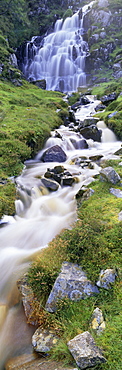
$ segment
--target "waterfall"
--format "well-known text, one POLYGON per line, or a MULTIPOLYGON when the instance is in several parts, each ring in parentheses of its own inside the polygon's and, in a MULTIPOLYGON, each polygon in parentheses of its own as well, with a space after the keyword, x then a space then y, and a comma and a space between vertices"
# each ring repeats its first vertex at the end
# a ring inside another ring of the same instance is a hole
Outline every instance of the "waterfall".
POLYGON ((83 25, 84 15, 87 13, 94 2, 93 0, 90 4, 86 5, 82 8, 82 19, 80 19, 80 15, 81 11, 79 11, 71 17, 67 17, 63 22, 63 19, 58 19, 55 24, 54 28, 54 32, 45 37, 43 41, 40 46, 36 46, 37 37, 33 37, 31 41, 27 43, 26 48, 26 55, 24 60, 23 71, 26 78, 30 81, 35 81, 45 79, 46 81, 46 90, 58 90, 62 92, 76 91, 79 86, 86 86, 85 62, 86 56, 88 52, 88 46, 87 42, 83 40, 83 36, 84 30, 83 25))

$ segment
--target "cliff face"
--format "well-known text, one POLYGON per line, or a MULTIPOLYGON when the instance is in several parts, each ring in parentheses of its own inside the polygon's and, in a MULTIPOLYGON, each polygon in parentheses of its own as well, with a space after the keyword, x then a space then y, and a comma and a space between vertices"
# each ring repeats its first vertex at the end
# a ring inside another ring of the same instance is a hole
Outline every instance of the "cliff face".
POLYGON ((122 8, 119 0, 117 1, 109 0, 99 0, 95 2, 93 8, 86 15, 84 21, 84 27, 86 31, 85 36, 88 42, 89 48, 89 54, 86 60, 86 73, 88 74, 88 78, 92 83, 96 80, 103 82, 108 80, 112 77, 117 78, 117 79, 122 77, 122 8))

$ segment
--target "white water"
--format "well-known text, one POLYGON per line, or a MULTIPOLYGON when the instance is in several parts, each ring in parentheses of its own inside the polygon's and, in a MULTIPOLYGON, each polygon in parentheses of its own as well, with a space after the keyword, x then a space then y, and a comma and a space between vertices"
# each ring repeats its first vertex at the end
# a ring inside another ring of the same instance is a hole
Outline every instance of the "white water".
MULTIPOLYGON (((57 143, 64 149, 67 155, 67 161, 61 164, 77 178, 78 182, 71 187, 60 187, 55 193, 50 193, 45 189, 40 188, 40 177, 46 172, 47 168, 52 168, 58 163, 40 163, 39 159, 43 151, 37 154, 36 161, 28 162, 21 176, 16 179, 19 199, 16 202, 16 216, 6 218, 11 224, 1 229, 0 234, 0 324, 1 329, 0 344, 0 369, 2 370, 6 360, 17 354, 30 350, 31 337, 33 329, 27 326, 23 319, 23 315, 21 306, 18 302, 16 287, 16 281, 27 269, 33 258, 36 253, 40 253, 41 249, 47 247, 48 243, 64 228, 69 228, 77 218, 75 195, 80 187, 91 183, 95 180, 93 176, 99 173, 101 167, 94 163, 94 169, 86 169, 74 163, 81 157, 86 156, 89 160, 89 157, 98 154, 103 155, 103 158, 119 158, 113 154, 122 144, 117 141, 114 134, 108 130, 103 122, 99 122, 98 127, 102 128, 102 142, 100 143, 87 140, 89 149, 75 150, 70 139, 72 138, 79 141, 82 138, 80 134, 74 132, 67 127, 62 126, 57 130, 63 139, 55 138, 55 132, 52 132, 52 137, 46 143, 45 148, 57 143)), ((94 108, 99 102, 91 97, 92 103, 80 109, 76 114, 77 118, 82 120, 87 116, 91 116, 94 112, 94 108)))
POLYGON ((82 9, 82 19, 80 19, 79 12, 75 13, 72 17, 68 17, 63 23, 63 19, 58 19, 55 25, 54 32, 45 37, 43 47, 39 48, 35 46, 34 41, 34 36, 31 41, 27 43, 26 52, 25 62, 23 67, 23 71, 27 79, 31 81, 46 79, 46 90, 58 90, 64 92, 72 91, 76 91, 78 87, 86 85, 85 63, 85 59, 88 52, 88 46, 87 42, 83 40, 83 22, 84 16, 93 4, 95 2, 93 1, 88 5, 84 6, 82 9))

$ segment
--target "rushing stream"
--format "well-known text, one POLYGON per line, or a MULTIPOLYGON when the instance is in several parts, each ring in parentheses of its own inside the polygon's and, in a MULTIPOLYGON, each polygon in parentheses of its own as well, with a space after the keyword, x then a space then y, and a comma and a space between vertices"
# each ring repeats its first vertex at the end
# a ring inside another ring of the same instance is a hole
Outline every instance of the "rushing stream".
MULTIPOLYGON (((14 217, 4 216, 3 221, 8 222, 6 226, 1 228, 0 235, 0 327, 1 331, 0 340, 0 369, 2 370, 7 359, 31 349, 31 337, 34 329, 27 325, 25 321, 21 305, 18 301, 18 295, 16 285, 17 280, 27 269, 36 254, 43 248, 47 247, 48 243, 64 228, 69 228, 77 218, 75 195, 82 186, 92 183, 94 175, 99 174, 100 166, 94 163, 94 169, 82 168, 78 163, 79 158, 84 156, 88 158, 97 154, 103 155, 103 158, 117 158, 113 153, 120 148, 121 143, 117 141, 114 134, 108 130, 103 122, 99 122, 97 126, 102 128, 102 142, 93 142, 93 140, 87 140, 88 145, 88 149, 75 149, 72 140, 79 141, 81 135, 72 131, 70 127, 61 126, 57 131, 60 137, 55 137, 55 132, 52 132, 52 136, 47 142, 44 149, 37 155, 34 161, 28 161, 21 175, 16 180, 18 198, 15 203, 16 207, 16 213, 14 217), (61 163, 71 174, 77 178, 77 182, 70 187, 68 186, 60 187, 56 192, 50 192, 44 188, 40 189, 40 181, 39 177, 43 176, 48 168, 54 168, 58 163, 51 162, 47 163, 40 162, 40 157, 45 149, 56 144, 60 145, 67 155, 67 162, 61 163)), ((94 108, 99 103, 90 96, 92 103, 81 107, 76 113, 76 118, 82 120, 87 116, 91 116, 94 112, 94 108)))

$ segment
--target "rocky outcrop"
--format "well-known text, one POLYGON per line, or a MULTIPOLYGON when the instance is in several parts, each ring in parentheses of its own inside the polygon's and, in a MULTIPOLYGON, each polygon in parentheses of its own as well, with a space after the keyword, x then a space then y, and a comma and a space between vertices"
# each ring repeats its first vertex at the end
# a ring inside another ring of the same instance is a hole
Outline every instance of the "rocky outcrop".
POLYGON ((48 353, 53 346, 56 345, 59 339, 53 331, 49 329, 42 329, 40 326, 35 332, 32 337, 32 344, 35 351, 39 353, 48 353))
POLYGON ((80 369, 84 369, 96 366, 96 365, 100 365, 100 363, 104 363, 107 361, 106 360, 103 356, 102 351, 97 347, 93 338, 89 332, 87 331, 80 334, 78 335, 68 342, 68 347, 71 353, 80 369))

